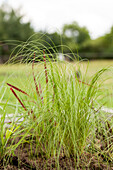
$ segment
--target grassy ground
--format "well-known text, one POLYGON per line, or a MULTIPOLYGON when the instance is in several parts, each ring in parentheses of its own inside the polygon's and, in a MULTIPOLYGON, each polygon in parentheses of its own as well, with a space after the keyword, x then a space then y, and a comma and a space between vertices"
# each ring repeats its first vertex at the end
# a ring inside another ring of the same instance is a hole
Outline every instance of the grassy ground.
MULTIPOLYGON (((22 65, 1 65, 0 68, 0 87, 1 85, 0 92, 2 100, 6 102, 8 100, 10 101, 15 100, 15 97, 11 95, 10 96, 10 91, 7 85, 6 84, 6 82, 13 84, 16 86, 18 86, 24 90, 26 89, 26 83, 27 85, 30 80, 31 82, 32 72, 32 67, 29 63, 29 65, 24 65, 20 64, 22 65), (4 84, 5 86, 1 86, 4 84)), ((112 93, 113 89, 113 68, 112 70, 113 64, 113 60, 99 60, 95 61, 85 62, 75 63, 71 63, 70 65, 70 69, 74 64, 76 69, 77 69, 79 65, 82 74, 80 75, 85 75, 86 73, 86 79, 83 81, 86 81, 86 83, 90 83, 91 78, 96 72, 105 67, 110 67, 111 69, 111 71, 106 72, 101 78, 102 84, 103 82, 105 89, 107 90, 103 89, 103 93, 105 93, 106 99, 105 97, 106 103, 105 105, 108 107, 113 107, 113 99, 112 101, 113 95, 112 93)), ((43 65, 36 64, 35 69, 38 75, 38 71, 43 70, 43 65)), ((59 66, 60 68, 60 63, 59 66)), ((68 72, 67 74, 69 74, 68 72)))
POLYGON ((84 69, 85 71, 88 65, 87 76, 90 82, 90 80, 93 74, 97 72, 95 71, 98 71, 103 68, 109 68, 109 72, 108 70, 105 74, 102 75, 101 80, 102 84, 103 84, 101 88, 103 88, 103 93, 105 97, 104 100, 105 98, 105 106, 112 108, 113 108, 113 60, 93 60, 95 61, 91 61, 88 63, 89 62, 84 62, 81 64, 81 68, 84 73, 84 69))

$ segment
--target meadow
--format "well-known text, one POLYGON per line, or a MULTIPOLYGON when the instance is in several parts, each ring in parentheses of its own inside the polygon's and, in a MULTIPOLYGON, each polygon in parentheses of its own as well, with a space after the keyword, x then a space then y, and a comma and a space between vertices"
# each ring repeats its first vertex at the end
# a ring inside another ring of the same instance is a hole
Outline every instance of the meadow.
POLYGON ((91 61, 61 62, 48 62, 44 57, 44 61, 39 63, 17 64, 0 65, 0 110, 1 118, 0 129, 1 133, 0 142, 0 147, 1 155, 0 153, 1 168, 4 167, 14 168, 43 169, 88 169, 112 169, 113 167, 112 161, 113 161, 113 116, 109 113, 104 112, 100 109, 103 107, 113 108, 113 96, 112 92, 113 86, 113 69, 112 71, 113 64, 112 60, 91 61), (5 122, 5 118, 7 115, 13 113, 13 116, 9 122, 5 122), (80 77, 77 76, 77 70, 80 74, 80 77), (24 118, 21 122, 21 118, 24 118))

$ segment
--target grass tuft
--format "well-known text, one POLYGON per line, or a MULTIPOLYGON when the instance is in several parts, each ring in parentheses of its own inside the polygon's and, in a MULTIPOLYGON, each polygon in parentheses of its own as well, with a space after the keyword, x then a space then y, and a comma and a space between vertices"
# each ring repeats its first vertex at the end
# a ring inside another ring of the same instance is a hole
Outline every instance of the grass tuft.
MULTIPOLYGON (((15 81, 15 85, 8 83, 7 84, 13 94, 17 103, 13 102, 9 104, 7 102, 3 109, 4 114, 1 118, 0 131, 1 131, 0 144, 0 149, 2 154, 1 159, 17 156, 21 161, 21 154, 24 148, 28 149, 28 159, 32 159, 51 160, 55 159, 55 167, 60 168, 61 158, 65 159, 73 160, 75 170, 76 168, 85 167, 90 168, 91 164, 89 163, 93 158, 97 159, 98 166, 100 169, 100 161, 105 160, 108 165, 112 158, 112 120, 108 120, 106 115, 101 110, 102 103, 99 101, 103 96, 101 89, 100 80, 103 73, 107 71, 104 67, 91 77, 90 82, 88 82, 87 75, 82 74, 79 78, 77 74, 78 69, 81 73, 80 67, 74 64, 65 61, 61 62, 54 60, 54 54, 49 53, 49 48, 48 50, 44 47, 40 49, 35 45, 30 41, 27 48, 27 43, 17 54, 18 57, 23 53, 24 57, 30 55, 31 60, 29 65, 31 69, 29 76, 24 77, 23 85, 22 89, 22 84, 15 81), (13 119, 8 129, 5 123, 6 113, 5 108, 6 106, 15 110, 14 114, 17 119, 13 119), (83 161, 85 156, 89 158, 88 162, 83 161), (30 48, 30 42, 32 47, 30 48), (25 88, 25 91, 21 90, 25 88)), ((26 61, 28 65, 28 61, 26 57, 26 61)))

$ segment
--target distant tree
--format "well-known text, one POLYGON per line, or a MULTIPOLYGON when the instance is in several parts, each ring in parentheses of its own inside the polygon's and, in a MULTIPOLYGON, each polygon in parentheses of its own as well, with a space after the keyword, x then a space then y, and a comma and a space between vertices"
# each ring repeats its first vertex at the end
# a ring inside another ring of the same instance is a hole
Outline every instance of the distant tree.
POLYGON ((8 6, 9 11, 6 11, 6 9, 3 4, 3 6, 0 9, 0 39, 3 40, 15 40, 26 41, 34 32, 33 28, 31 26, 30 22, 24 23, 22 21, 24 16, 20 15, 20 14, 19 10, 15 10, 8 6))
POLYGON ((90 36, 88 31, 86 27, 80 27, 77 22, 73 22, 72 24, 65 24, 63 28, 63 34, 67 37, 74 40, 74 42, 79 44, 84 42, 85 41, 90 39, 90 36))
POLYGON ((113 27, 111 27, 110 32, 106 34, 105 35, 98 38, 94 40, 90 40, 82 44, 81 49, 82 50, 86 51, 89 52, 87 51, 92 52, 104 52, 102 53, 107 52, 113 51, 113 27))
POLYGON ((11 6, 6 5, 2 5, 0 8, 0 47, 1 45, 0 50, 0 55, 2 56, 7 54, 7 56, 10 52, 9 46, 7 46, 6 41, 6 40, 10 40, 25 41, 32 35, 33 35, 34 31, 32 27, 31 26, 30 22, 29 22, 24 23, 23 21, 23 17, 25 16, 20 15, 20 14, 19 10, 15 10, 10 7, 11 6))
POLYGON ((74 22, 70 24, 65 24, 63 27, 63 42, 68 46, 74 51, 76 51, 77 48, 78 50, 81 45, 83 43, 88 40, 90 40, 90 37, 89 32, 86 27, 80 27, 77 22, 74 22))
POLYGON ((109 33, 107 33, 104 37, 104 47, 105 51, 109 52, 113 52, 113 26, 112 26, 109 33))
POLYGON ((110 32, 94 40, 89 40, 83 43, 80 48, 79 51, 79 52, 88 53, 86 54, 90 53, 89 59, 112 59, 113 57, 113 27, 111 27, 110 32))
POLYGON ((48 48, 51 53, 58 52, 62 51, 61 50, 61 38, 60 34, 59 34, 56 32, 51 33, 45 32, 43 32, 41 33, 45 36, 42 37, 43 43, 46 47, 47 48, 48 48))

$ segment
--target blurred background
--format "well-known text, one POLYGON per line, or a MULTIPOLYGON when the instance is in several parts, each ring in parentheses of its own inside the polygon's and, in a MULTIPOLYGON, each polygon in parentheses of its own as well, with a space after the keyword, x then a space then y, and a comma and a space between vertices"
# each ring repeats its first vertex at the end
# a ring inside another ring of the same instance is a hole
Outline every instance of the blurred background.
POLYGON ((40 42, 49 47, 49 43, 58 53, 62 53, 62 44, 69 48, 63 48, 63 54, 70 54, 71 50, 75 54, 79 55, 83 59, 87 59, 91 60, 98 59, 113 59, 113 9, 112 11, 113 4, 113 0, 91 0, 93 1, 87 0, 54 0, 21 0, 0 0, 0 63, 4 63, 8 60, 11 53, 14 47, 20 43, 27 41, 31 37, 30 40, 34 39, 34 35, 32 38, 31 36, 37 33, 37 38, 43 35, 40 39, 44 40, 40 42))

